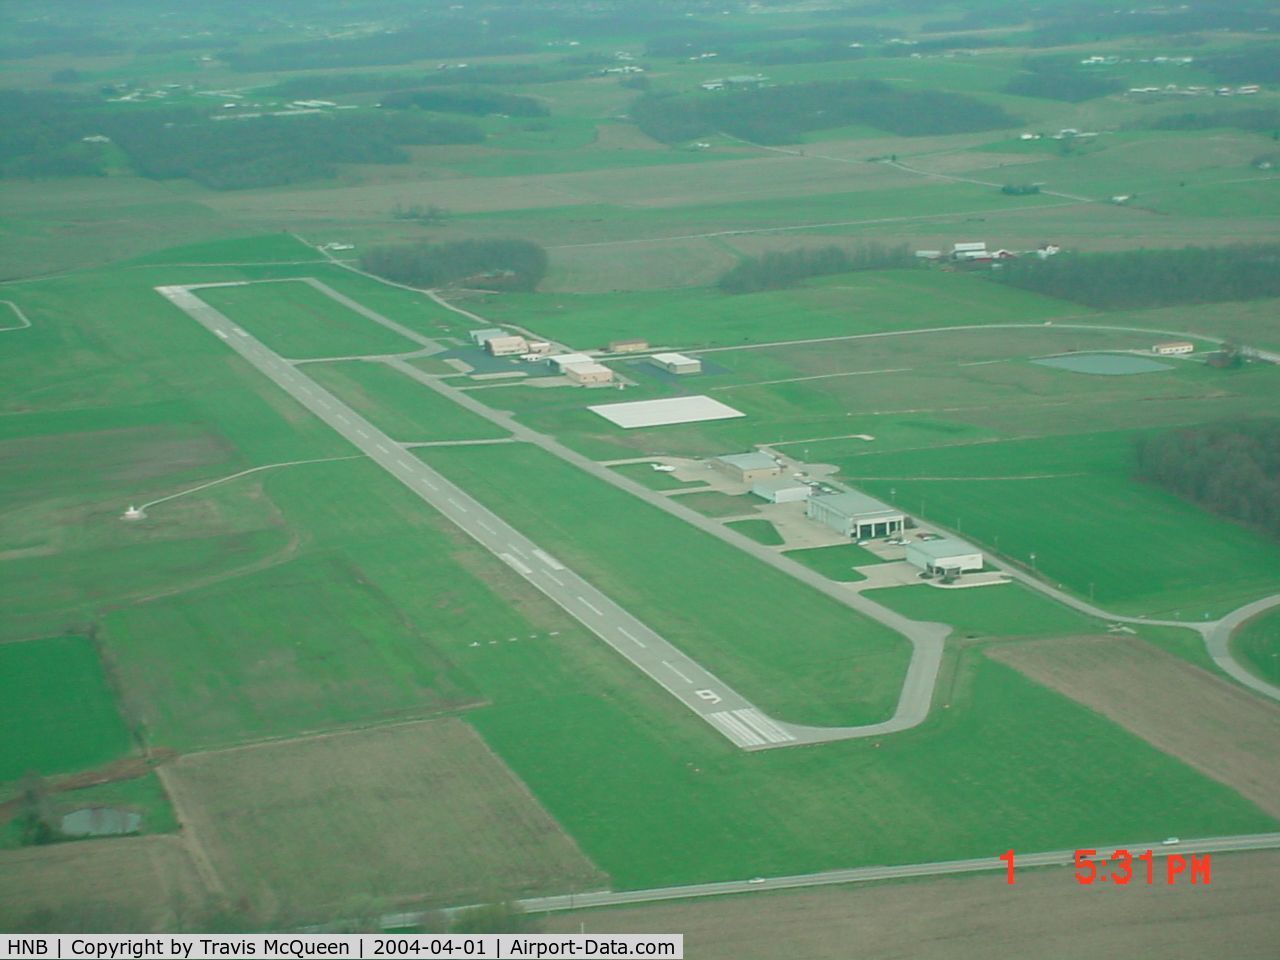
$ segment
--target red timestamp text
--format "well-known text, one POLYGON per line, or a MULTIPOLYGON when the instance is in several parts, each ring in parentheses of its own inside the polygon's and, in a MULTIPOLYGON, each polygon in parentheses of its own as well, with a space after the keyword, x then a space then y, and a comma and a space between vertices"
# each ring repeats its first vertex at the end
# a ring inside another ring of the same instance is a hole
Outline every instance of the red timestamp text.
MULTIPOLYGON (((1160 855, 1151 850, 1135 854, 1125 849, 1118 849, 1107 855, 1092 849, 1077 849, 1074 853, 1075 879, 1079 885, 1091 885, 1098 883, 1125 886, 1132 884, 1161 885, 1210 885, 1212 867, 1210 854, 1186 854, 1172 853, 1160 855)), ((1010 850, 998 858, 1006 864, 1006 882, 1011 885, 1015 883, 1015 852, 1010 850)))

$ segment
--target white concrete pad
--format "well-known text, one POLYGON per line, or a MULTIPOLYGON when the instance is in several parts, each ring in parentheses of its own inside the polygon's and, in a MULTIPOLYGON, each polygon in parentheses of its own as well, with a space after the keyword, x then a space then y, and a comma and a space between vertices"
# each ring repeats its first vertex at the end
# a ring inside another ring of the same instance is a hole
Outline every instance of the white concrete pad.
POLYGON ((726 419, 746 416, 742 412, 704 395, 699 395, 646 401, 589 406, 589 410, 625 429, 726 419))

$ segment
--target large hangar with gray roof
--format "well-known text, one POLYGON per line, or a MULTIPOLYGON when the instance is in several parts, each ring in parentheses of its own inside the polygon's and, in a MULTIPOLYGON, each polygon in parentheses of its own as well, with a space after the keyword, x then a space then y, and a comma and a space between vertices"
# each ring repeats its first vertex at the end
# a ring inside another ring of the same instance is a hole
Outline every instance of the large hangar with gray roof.
POLYGON ((866 539, 889 536, 899 533, 904 529, 906 517, 903 512, 862 493, 850 491, 843 493, 813 496, 808 501, 805 515, 852 539, 866 539))

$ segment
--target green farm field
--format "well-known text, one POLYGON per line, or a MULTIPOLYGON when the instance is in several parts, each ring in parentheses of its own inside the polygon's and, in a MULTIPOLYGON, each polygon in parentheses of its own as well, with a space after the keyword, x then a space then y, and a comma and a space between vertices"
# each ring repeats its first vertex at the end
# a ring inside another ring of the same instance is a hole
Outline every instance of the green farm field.
POLYGON ((987 323, 1024 323, 1090 312, 1085 308, 1028 293, 1000 288, 976 277, 923 270, 860 272, 806 283, 796 289, 733 296, 706 289, 635 292, 595 295, 548 294, 508 295, 483 301, 474 309, 498 321, 517 323, 582 349, 627 336, 641 336, 656 346, 687 349, 702 347, 812 339, 886 331, 987 323))
POLYGON ((597 586, 776 717, 790 721, 833 725, 882 719, 892 712, 909 653, 908 644, 890 631, 676 519, 528 445, 428 448, 417 451, 422 458, 498 513, 511 517, 516 527, 585 573, 597 586), (733 603, 707 602, 715 596, 734 596, 733 603), (749 593, 739 589, 747 581, 755 585, 749 593))
POLYGON ((85 637, 65 636, 21 642, 0 643, 0 783, 17 780, 30 772, 43 775, 63 773, 108 763, 131 752, 132 745, 128 729, 118 710, 102 664, 92 642, 85 637))

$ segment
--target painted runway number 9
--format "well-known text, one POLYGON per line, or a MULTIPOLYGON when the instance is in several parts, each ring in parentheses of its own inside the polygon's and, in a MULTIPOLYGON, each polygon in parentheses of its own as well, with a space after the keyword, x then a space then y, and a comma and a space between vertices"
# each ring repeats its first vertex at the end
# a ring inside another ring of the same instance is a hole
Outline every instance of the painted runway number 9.
POLYGON ((722 698, 715 691, 708 689, 700 689, 695 691, 696 695, 702 699, 712 704, 717 704, 721 702, 722 698))

